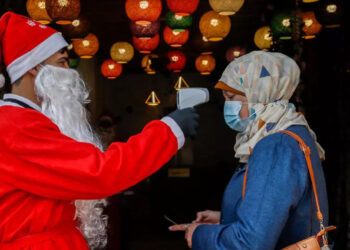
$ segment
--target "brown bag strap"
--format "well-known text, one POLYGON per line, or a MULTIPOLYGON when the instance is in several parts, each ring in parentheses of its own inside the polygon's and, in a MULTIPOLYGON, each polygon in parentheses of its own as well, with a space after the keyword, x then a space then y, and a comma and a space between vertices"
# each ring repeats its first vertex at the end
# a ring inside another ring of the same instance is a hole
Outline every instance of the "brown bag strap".
MULTIPOLYGON (((311 153, 310 149, 300 137, 296 134, 290 131, 282 130, 280 132, 287 134, 291 136, 299 142, 299 145, 301 149, 304 153, 310 177, 312 184, 313 191, 317 208, 317 216, 320 223, 320 227, 321 231, 317 234, 316 238, 318 242, 323 241, 323 246, 328 245, 327 235, 327 231, 330 231, 336 229, 334 226, 324 227, 323 221, 323 217, 319 204, 317 189, 314 177, 314 174, 310 155, 311 153)), ((242 200, 244 198, 245 194, 246 183, 248 170, 249 166, 247 166, 243 182, 242 196, 242 200)))
MULTIPOLYGON (((317 209, 317 216, 320 222, 321 226, 321 229, 323 226, 323 217, 319 204, 318 196, 316 184, 314 178, 314 174, 311 161, 310 154, 311 153, 310 149, 300 137, 294 133, 289 131, 283 130, 279 131, 286 134, 287 134, 291 136, 299 142, 299 145, 304 154, 306 161, 312 184, 312 186, 315 198, 317 209)), ((247 177, 248 167, 250 166, 247 166, 245 173, 244 179, 243 181, 242 198, 244 198, 245 194, 246 183, 247 177)))

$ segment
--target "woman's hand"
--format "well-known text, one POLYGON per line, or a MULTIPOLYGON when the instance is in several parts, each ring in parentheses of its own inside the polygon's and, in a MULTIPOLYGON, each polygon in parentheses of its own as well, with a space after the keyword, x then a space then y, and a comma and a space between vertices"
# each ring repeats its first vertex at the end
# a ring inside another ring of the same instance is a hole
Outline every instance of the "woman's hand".
POLYGON ((189 248, 192 248, 192 237, 195 230, 200 224, 196 223, 192 223, 190 224, 180 224, 172 226, 169 227, 169 230, 172 231, 185 231, 185 238, 187 242, 189 248))
POLYGON ((217 211, 205 210, 206 211, 197 212, 197 216, 196 220, 193 221, 193 223, 198 223, 215 224, 219 224, 220 222, 221 212, 217 211))

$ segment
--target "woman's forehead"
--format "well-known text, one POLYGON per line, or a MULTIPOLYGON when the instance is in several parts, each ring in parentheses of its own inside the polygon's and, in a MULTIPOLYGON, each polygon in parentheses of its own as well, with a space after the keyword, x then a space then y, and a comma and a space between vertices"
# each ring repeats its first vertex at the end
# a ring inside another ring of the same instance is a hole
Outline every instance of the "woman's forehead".
POLYGON ((232 96, 237 95, 235 93, 227 90, 223 90, 223 94, 229 97, 234 97, 232 96))

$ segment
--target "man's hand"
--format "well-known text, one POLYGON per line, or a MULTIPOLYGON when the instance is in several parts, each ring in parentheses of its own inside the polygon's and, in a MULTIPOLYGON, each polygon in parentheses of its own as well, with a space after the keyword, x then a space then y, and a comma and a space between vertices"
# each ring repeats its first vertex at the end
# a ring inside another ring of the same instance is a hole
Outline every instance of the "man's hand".
POLYGON ((196 220, 192 221, 195 223, 200 223, 215 224, 219 224, 220 222, 221 212, 217 211, 205 210, 206 211, 197 212, 197 216, 196 220))
POLYGON ((187 108, 180 110, 176 110, 167 115, 167 116, 171 118, 176 122, 183 132, 185 136, 185 137, 189 136, 193 137, 197 135, 197 131, 198 125, 199 116, 195 109, 191 108, 187 108))
POLYGON ((172 231, 185 231, 185 238, 187 242, 189 248, 192 248, 192 237, 195 230, 200 224, 196 223, 192 223, 190 224, 182 224, 176 225, 169 227, 169 230, 172 231))

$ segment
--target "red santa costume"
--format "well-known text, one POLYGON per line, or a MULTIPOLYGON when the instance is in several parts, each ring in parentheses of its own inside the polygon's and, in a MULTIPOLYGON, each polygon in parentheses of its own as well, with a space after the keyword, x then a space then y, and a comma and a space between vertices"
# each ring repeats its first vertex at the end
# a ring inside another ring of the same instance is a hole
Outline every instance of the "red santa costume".
MULTIPOLYGON (((101 199, 119 192, 135 184, 155 172, 171 158, 184 143, 183 133, 174 120, 168 117, 163 118, 162 121, 151 121, 139 134, 132 137, 125 143, 114 143, 104 152, 91 143, 79 142, 64 134, 52 120, 41 112, 41 108, 29 100, 18 95, 8 94, 0 104, 0 250, 33 249, 89 249, 86 241, 80 231, 76 228, 77 224, 74 218, 76 210, 74 201, 81 199, 101 199)), ((8 12, 0 18, 0 48, 12 83, 36 66, 67 45, 63 38, 54 30, 25 17, 8 12)))

